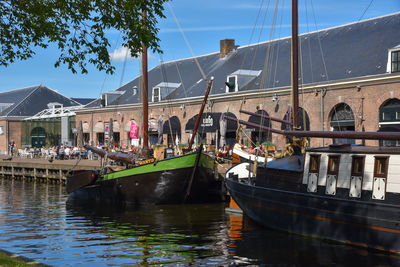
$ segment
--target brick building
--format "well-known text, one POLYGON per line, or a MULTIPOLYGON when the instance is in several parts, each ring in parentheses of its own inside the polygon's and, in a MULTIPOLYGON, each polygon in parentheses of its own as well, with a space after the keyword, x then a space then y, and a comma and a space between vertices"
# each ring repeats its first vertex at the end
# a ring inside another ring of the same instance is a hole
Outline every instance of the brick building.
MULTIPOLYGON (((299 104, 302 109, 300 122, 303 128, 314 130, 400 131, 400 29, 400 12, 389 15, 306 34, 300 35, 302 67, 301 71, 299 104)), ((155 144, 157 133, 157 120, 162 114, 164 125, 164 145, 178 139, 180 143, 187 143, 190 136, 194 119, 198 113, 207 86, 196 65, 196 60, 201 66, 207 78, 214 77, 214 83, 203 118, 199 140, 214 143, 218 142, 219 116, 222 112, 229 112, 238 119, 259 122, 256 118, 239 112, 240 108, 284 119, 290 100, 290 37, 282 39, 240 47, 235 45, 234 40, 230 39, 221 40, 221 48, 219 52, 197 57, 162 63, 149 71, 149 112, 150 142, 155 144)), ((102 99, 98 99, 89 104, 82 110, 77 112, 76 120, 83 122, 86 141, 97 143, 107 142, 105 126, 113 122, 115 139, 123 146, 131 143, 129 134, 132 121, 137 124, 141 124, 140 77, 138 77, 114 91, 103 94, 102 99)), ((256 142, 270 140, 279 147, 283 147, 285 141, 282 136, 263 133, 245 126, 243 131, 256 142)), ((238 126, 234 123, 228 126, 228 143, 232 143, 238 126)), ((334 140, 312 139, 311 146, 317 146, 330 143, 334 140)), ((384 142, 380 145, 399 145, 399 142, 384 142)), ((273 128, 282 128, 279 123, 271 122, 273 128)), ((367 144, 377 145, 377 141, 367 141, 367 144)), ((354 140, 340 140, 341 142, 354 143, 354 140)), ((270 121, 263 121, 264 125, 269 125, 270 121)))
POLYGON ((42 85, 37 86, 34 86, 0 93, 0 153, 7 153, 9 141, 10 142, 14 140, 16 148, 20 148, 24 146, 32 146, 31 142, 35 142, 47 137, 49 136, 42 127, 34 127, 28 131, 26 127, 26 119, 48 108, 51 103, 55 105, 68 107, 81 105, 77 102, 60 94, 56 91, 48 88, 42 85))

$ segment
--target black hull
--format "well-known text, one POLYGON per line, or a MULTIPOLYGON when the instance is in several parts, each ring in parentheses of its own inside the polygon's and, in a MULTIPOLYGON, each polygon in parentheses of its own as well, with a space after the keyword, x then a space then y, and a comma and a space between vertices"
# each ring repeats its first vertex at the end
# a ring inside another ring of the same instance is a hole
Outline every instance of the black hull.
POLYGON ((289 232, 326 239, 342 242, 354 245, 397 253, 400 253, 400 217, 398 205, 352 200, 316 195, 294 190, 289 191, 263 186, 257 186, 238 182, 233 179, 227 179, 227 188, 234 199, 246 215, 255 221, 264 226, 289 232))
POLYGON ((96 201, 114 203, 123 203, 136 205, 147 204, 170 204, 193 203, 218 202, 223 201, 222 186, 222 181, 216 178, 212 169, 198 166, 191 186, 189 186, 190 180, 194 167, 185 168, 141 174, 138 174, 96 183, 93 185, 81 188, 73 192, 70 199, 75 200, 96 201), (189 190, 189 196, 185 197, 189 190))

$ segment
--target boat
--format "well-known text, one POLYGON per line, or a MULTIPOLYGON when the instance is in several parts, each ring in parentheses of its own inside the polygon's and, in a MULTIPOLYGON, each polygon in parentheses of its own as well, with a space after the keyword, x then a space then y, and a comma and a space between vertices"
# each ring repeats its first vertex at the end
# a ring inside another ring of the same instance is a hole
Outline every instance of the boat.
MULTIPOLYGON (((260 126, 258 128, 278 134, 282 134, 292 139, 290 145, 291 149, 287 155, 267 163, 253 163, 242 163, 226 171, 226 186, 232 198, 249 218, 265 227, 276 229, 291 233, 314 237, 391 253, 400 254, 400 211, 400 147, 390 147, 357 146, 346 144, 334 144, 327 147, 305 148, 304 138, 343 138, 381 140, 400 140, 400 132, 373 132, 337 131, 325 132, 296 130, 298 123, 297 113, 298 107, 298 99, 297 84, 298 80, 297 51, 297 0, 292 0, 292 76, 293 130, 281 130, 260 126)), ((241 125, 248 122, 240 121, 241 125)), ((231 120, 235 118, 224 117, 231 120)))
MULTIPOLYGON (((217 202, 223 201, 223 181, 218 174, 214 157, 204 152, 201 146, 193 151, 191 151, 196 133, 214 78, 212 76, 208 82, 206 92, 192 136, 189 144, 188 153, 175 156, 166 153, 162 159, 155 159, 150 156, 148 145, 148 128, 143 126, 143 150, 141 154, 126 154, 118 152, 110 152, 88 145, 87 149, 104 157, 125 164, 128 168, 115 171, 111 168, 105 168, 99 171, 84 171, 80 170, 72 171, 68 177, 66 184, 67 192, 71 193, 70 200, 91 200, 103 202, 122 203, 138 205, 147 204, 171 204, 217 202)), ((143 95, 147 96, 147 48, 143 45, 142 67, 143 83, 143 95)), ((143 96, 143 125, 148 125, 148 98, 143 96)))

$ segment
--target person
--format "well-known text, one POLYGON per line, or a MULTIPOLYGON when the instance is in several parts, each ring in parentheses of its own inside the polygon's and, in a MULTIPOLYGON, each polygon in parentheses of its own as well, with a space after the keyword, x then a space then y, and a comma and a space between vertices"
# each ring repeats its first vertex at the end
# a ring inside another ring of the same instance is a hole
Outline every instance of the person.
POLYGON ((80 155, 80 148, 79 148, 76 146, 74 146, 73 151, 73 157, 74 157, 78 158, 80 155))
POLYGON ((253 146, 254 145, 251 145, 248 150, 249 153, 251 154, 255 154, 255 150, 253 146))
POLYGON ((12 139, 10 143, 9 144, 9 152, 12 157, 14 155, 15 143, 13 139, 12 139))
POLYGON ((64 152, 65 152, 63 145, 61 145, 60 144, 58 153, 59 159, 63 160, 64 158, 64 154, 65 156, 64 152))
POLYGON ((224 149, 221 147, 220 147, 217 154, 217 157, 224 157, 224 149))

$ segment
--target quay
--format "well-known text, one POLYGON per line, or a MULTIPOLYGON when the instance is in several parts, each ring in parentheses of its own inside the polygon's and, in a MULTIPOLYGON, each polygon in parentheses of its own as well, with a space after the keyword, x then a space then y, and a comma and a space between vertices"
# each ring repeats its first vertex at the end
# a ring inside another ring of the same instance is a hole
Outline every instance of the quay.
MULTIPOLYGON (((51 162, 49 160, 42 158, 29 158, 13 157, 10 161, 8 155, 0 155, 0 177, 2 177, 20 180, 35 181, 46 183, 50 183, 65 184, 67 173, 76 165, 77 161, 76 159, 62 160, 55 160, 51 162)), ((75 168, 90 170, 101 168, 101 160, 92 160, 82 159, 75 168)))
MULTIPOLYGON (((12 160, 6 160, 10 157, 6 155, 0 155, 0 177, 25 180, 30 181, 35 181, 47 183, 58 183, 65 184, 67 172, 71 170, 77 163, 77 159, 58 160, 56 159, 51 162, 44 158, 29 158, 13 157, 12 160)), ((75 168, 76 169, 92 170, 101 168, 101 160, 94 160, 82 159, 75 168)), ((222 163, 217 163, 217 171, 220 176, 224 177, 226 171, 230 168, 231 164, 230 160, 226 160, 222 163)))

